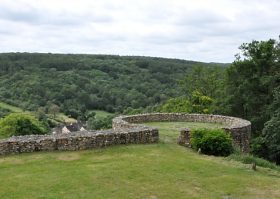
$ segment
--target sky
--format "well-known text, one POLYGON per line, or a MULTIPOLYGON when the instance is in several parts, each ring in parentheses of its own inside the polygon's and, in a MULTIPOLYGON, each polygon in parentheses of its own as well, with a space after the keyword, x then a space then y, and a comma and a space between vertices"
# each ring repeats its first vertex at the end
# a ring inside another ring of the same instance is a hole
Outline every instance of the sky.
POLYGON ((0 0, 0 52, 29 52, 97 54, 132 55, 175 58, 208 62, 224 62, 228 63, 234 61, 235 55, 239 52, 238 47, 243 43, 247 43, 256 40, 278 39, 280 34, 280 0, 0 0))

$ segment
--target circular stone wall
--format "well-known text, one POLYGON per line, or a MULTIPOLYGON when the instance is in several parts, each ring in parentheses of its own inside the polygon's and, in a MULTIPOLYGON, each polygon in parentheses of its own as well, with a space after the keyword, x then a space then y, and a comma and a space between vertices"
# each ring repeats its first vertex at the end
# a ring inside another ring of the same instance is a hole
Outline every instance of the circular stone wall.
POLYGON ((241 151, 246 153, 249 152, 249 142, 251 135, 251 124, 249 121, 239 118, 219 115, 203 114, 195 114, 173 113, 151 113, 147 114, 143 114, 127 116, 121 116, 114 118, 112 123, 113 129, 126 128, 136 127, 140 125, 140 126, 144 126, 136 123, 153 122, 162 122, 166 121, 181 122, 198 122, 215 123, 219 123, 223 124, 222 129, 230 133, 233 139, 235 147, 239 148, 241 151))

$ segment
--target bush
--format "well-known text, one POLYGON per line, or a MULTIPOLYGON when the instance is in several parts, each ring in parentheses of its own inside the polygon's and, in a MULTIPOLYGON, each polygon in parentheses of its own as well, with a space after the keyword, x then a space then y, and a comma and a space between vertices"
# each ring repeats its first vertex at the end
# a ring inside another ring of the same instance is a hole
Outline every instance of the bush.
POLYGON ((0 118, 2 118, 11 113, 11 111, 7 109, 0 107, 0 118))
POLYGON ((192 147, 196 150, 201 149, 201 152, 208 155, 225 156, 227 156, 233 152, 232 139, 228 133, 221 129, 196 129, 191 131, 190 138, 190 142, 192 147))
POLYGON ((97 117, 93 117, 89 118, 89 120, 87 122, 87 128, 91 130, 93 130, 108 129, 112 128, 112 119, 116 116, 114 115, 107 115, 109 116, 99 118, 97 117))
POLYGON ((274 115, 269 121, 265 123, 265 126, 262 132, 262 135, 265 141, 265 143, 267 147, 267 151, 269 160, 276 162, 279 166, 280 164, 280 110, 278 110, 277 114, 274 115))
POLYGON ((251 141, 250 145, 251 153, 254 155, 261 157, 268 157, 268 148, 266 144, 266 140, 263 137, 259 136, 260 137, 253 138, 251 141))
POLYGON ((0 119, 0 138, 6 138, 14 135, 16 136, 20 135, 41 134, 46 134, 47 132, 47 128, 44 124, 40 122, 32 115, 25 113, 12 113, 2 119, 0 119))

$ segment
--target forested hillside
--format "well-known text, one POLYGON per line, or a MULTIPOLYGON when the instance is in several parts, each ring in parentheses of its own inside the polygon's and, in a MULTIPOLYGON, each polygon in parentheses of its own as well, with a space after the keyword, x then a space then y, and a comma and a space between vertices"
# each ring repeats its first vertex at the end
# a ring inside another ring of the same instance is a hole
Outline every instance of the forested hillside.
POLYGON ((48 108, 51 104, 56 104, 64 112, 69 115, 68 113, 77 114, 86 110, 97 109, 105 110, 111 112, 120 112, 129 107, 134 108, 144 107, 162 102, 171 97, 178 96, 180 91, 177 88, 177 80, 182 79, 194 65, 216 65, 181 60, 145 57, 129 57, 98 55, 79 55, 24 53, 7 53, 5 54, 0 54, 0 100, 7 103, 18 106, 26 110, 36 110, 40 107, 44 107, 48 108))
POLYGON ((242 44, 234 62, 229 66, 225 64, 205 63, 173 59, 145 57, 118 56, 106 55, 79 55, 24 53, 12 53, 0 54, 0 104, 0 118, 12 112, 18 112, 11 109, 18 108, 30 111, 35 111, 38 119, 50 127, 55 125, 47 117, 54 120, 59 112, 83 122, 91 129, 110 128, 112 115, 101 119, 96 117, 96 110, 102 110, 113 113, 133 114, 147 112, 176 112, 221 114, 239 117, 249 120, 252 124, 252 132, 251 149, 253 153, 266 158, 280 164, 279 131, 280 111, 279 107, 280 101, 280 45, 279 41, 271 39, 266 41, 254 41, 242 44), (5 109, 8 105, 11 108, 5 109))

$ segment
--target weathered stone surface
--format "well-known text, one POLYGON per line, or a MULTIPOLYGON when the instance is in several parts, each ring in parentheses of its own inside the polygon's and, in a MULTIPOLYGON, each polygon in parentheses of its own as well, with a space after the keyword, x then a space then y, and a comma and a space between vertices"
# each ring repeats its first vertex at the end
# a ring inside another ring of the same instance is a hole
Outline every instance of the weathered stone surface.
MULTIPOLYGON (((238 148, 245 153, 249 152, 249 143, 251 135, 251 124, 249 121, 239 118, 219 115, 203 114, 195 114, 173 113, 152 113, 148 114, 143 114, 127 116, 120 116, 113 119, 113 129, 124 128, 128 128, 143 127, 143 125, 137 123, 151 122, 162 121, 176 121, 199 122, 216 123, 220 123, 224 125, 223 129, 231 134, 233 141, 234 146, 238 148)), ((189 141, 189 131, 182 130, 180 134, 178 143, 179 143, 185 146, 190 146, 189 141), (188 140, 182 140, 186 138, 188 140)))
POLYGON ((185 129, 181 129, 180 134, 178 138, 178 142, 176 142, 180 145, 187 147, 191 147, 190 140, 190 129, 186 128, 185 129))
POLYGON ((139 127, 137 128, 133 128, 125 129, 121 128, 116 130, 107 130, 88 132, 90 131, 73 132, 68 134, 48 135, 37 135, 17 136, 11 137, 7 139, 0 140, 0 155, 14 154, 27 152, 44 151, 52 151, 56 150, 67 151, 82 150, 94 148, 100 148, 114 145, 125 144, 132 144, 130 143, 139 144, 154 143, 158 142, 158 129, 139 127))
MULTIPOLYGON (((216 115, 191 114, 173 113, 153 113, 151 114, 144 114, 129 116, 121 116, 113 119, 113 129, 97 131, 86 131, 72 132, 67 134, 39 135, 16 136, 6 139, 0 140, 0 155, 13 154, 28 152, 43 151, 52 151, 57 150, 66 151, 81 150, 106 147, 114 145, 127 144, 136 144, 157 143, 159 140, 159 134, 158 129, 145 126, 137 123, 156 121, 179 121, 202 122, 223 123, 226 131, 230 133, 233 138, 235 146, 239 147, 242 152, 249 152, 249 144, 251 129, 251 122, 238 118, 216 115)), ((189 130, 183 129, 181 132, 178 143, 189 147, 189 130)))

